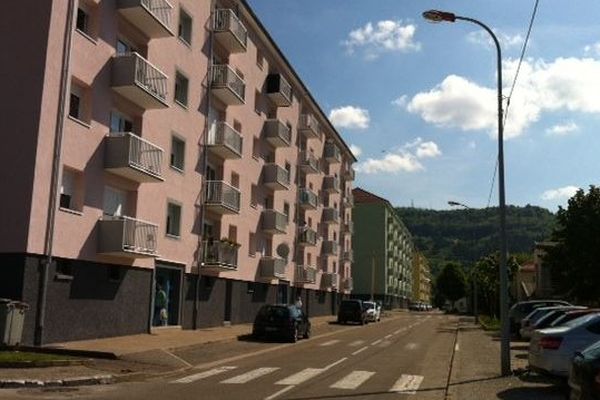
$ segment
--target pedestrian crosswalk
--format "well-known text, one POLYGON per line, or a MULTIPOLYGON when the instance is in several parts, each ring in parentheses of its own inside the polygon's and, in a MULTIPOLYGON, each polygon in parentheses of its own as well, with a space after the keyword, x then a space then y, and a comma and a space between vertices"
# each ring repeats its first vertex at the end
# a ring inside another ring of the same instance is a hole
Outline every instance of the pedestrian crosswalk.
MULTIPOLYGON (((262 386, 266 379, 270 379, 272 384, 278 386, 294 387, 305 383, 329 370, 329 367, 319 368, 308 368, 285 371, 279 367, 261 367, 253 369, 245 370, 236 366, 221 366, 172 381, 173 384, 188 384, 221 376, 217 383, 227 385, 238 385, 249 384, 258 380, 262 386), (268 377, 276 372, 285 372, 285 377, 277 373, 275 378, 268 377)), ((357 390, 377 374, 377 371, 354 370, 338 375, 327 375, 327 379, 321 381, 327 388, 343 391, 357 390)), ((412 395, 417 393, 425 377, 418 375, 402 374, 396 379, 390 379, 389 388, 379 388, 383 391, 412 395)))

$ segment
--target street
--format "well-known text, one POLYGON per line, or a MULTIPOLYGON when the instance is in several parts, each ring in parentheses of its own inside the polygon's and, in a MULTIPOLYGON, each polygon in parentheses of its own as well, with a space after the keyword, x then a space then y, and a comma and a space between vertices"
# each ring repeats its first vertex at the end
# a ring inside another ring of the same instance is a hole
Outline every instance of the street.
POLYGON ((410 314, 406 313, 365 326, 346 327, 333 324, 323 327, 323 333, 317 331, 311 339, 292 344, 243 342, 239 341, 230 345, 238 348, 237 357, 230 352, 226 358, 207 357, 201 363, 197 352, 179 352, 175 356, 196 367, 162 375, 149 381, 83 388, 72 391, 67 389, 42 391, 37 389, 6 392, 1 398, 68 398, 73 397, 91 399, 232 399, 333 399, 340 398, 367 399, 396 397, 400 395, 412 396, 416 399, 444 399, 449 376, 449 369, 455 346, 458 318, 439 314, 410 314))

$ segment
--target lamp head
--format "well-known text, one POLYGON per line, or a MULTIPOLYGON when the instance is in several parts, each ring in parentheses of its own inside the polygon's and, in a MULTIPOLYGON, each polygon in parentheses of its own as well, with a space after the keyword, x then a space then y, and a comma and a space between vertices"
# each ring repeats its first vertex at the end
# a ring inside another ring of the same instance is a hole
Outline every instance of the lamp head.
POLYGON ((436 10, 429 10, 422 13, 423 18, 430 22, 436 23, 443 22, 455 22, 457 16, 453 13, 436 10))

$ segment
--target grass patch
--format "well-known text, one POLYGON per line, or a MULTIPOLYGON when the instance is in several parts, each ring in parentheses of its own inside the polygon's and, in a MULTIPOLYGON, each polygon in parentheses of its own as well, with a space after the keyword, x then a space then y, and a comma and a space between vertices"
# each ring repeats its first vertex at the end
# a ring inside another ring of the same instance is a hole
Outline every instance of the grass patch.
POLYGON ((479 321, 484 330, 489 331, 499 331, 501 328, 501 324, 499 319, 485 315, 480 315, 479 317, 479 321))
POLYGON ((72 360, 75 358, 69 356, 44 353, 18 352, 20 351, 0 351, 0 362, 30 362, 49 361, 72 360))

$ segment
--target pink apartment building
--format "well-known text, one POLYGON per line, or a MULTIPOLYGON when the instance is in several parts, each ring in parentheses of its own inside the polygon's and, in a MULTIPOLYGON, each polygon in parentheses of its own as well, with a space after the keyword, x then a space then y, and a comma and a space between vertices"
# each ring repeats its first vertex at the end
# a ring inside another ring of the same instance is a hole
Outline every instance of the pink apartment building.
POLYGON ((252 321, 258 308, 265 303, 294 302, 299 296, 310 316, 335 313, 338 301, 352 291, 351 213, 355 158, 247 3, 242 0, 44 0, 13 3, 1 18, 6 31, 2 38, 5 60, 0 69, 8 96, 4 96, 2 124, 6 140, 0 148, 1 177, 6 189, 0 212, 0 296, 29 302, 24 343, 46 343, 145 332, 168 325, 189 329, 252 321))

